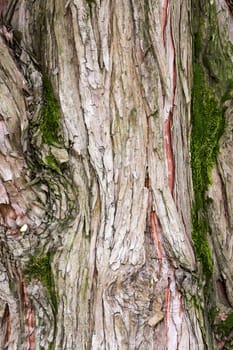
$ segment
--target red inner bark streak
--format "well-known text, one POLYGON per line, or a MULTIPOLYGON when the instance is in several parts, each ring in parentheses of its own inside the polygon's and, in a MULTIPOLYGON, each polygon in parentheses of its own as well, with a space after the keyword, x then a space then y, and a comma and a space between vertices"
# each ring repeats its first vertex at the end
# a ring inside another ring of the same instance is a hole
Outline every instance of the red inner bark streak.
POLYGON ((7 304, 4 315, 4 319, 3 322, 5 323, 6 327, 5 333, 4 346, 6 346, 10 339, 11 333, 11 319, 10 314, 9 307, 7 304))
POLYGON ((168 119, 165 121, 164 128, 164 129, 165 149, 166 153, 168 177, 168 185, 171 192, 172 193, 173 192, 174 182, 174 168, 173 155, 171 137, 171 124, 172 122, 171 113, 170 111, 168 119))
POLYGON ((165 33, 167 24, 167 18, 168 4, 168 0, 164 0, 164 2, 162 8, 162 26, 163 42, 165 47, 165 41, 166 37, 165 33))
POLYGON ((152 237, 154 241, 155 246, 157 250, 157 256, 159 260, 162 260, 162 254, 161 245, 158 233, 158 221, 156 213, 151 208, 150 219, 151 227, 151 231, 152 237))
MULTIPOLYGON (((157 251, 157 257, 160 263, 160 271, 161 269, 161 264, 163 256, 163 254, 161 242, 159 235, 159 224, 158 219, 156 213, 153 209, 152 204, 152 196, 150 192, 149 196, 148 207, 148 213, 150 229, 151 236, 152 238, 157 251)), ((150 181, 149 176, 147 176, 145 182, 146 187, 149 188, 150 188, 150 181)))
MULTIPOLYGON (((169 8, 169 0, 163 0, 162 23, 162 32, 163 38, 162 38, 165 51, 167 57, 168 69, 170 78, 171 86, 171 98, 169 102, 164 97, 164 105, 163 107, 165 112, 164 131, 164 140, 167 169, 168 186, 173 196, 175 173, 174 155, 173 157, 172 137, 171 130, 173 119, 173 113, 175 100, 176 88, 176 63, 175 61, 176 57, 174 41, 172 33, 172 28, 171 15, 168 14, 169 8), (166 111, 166 104, 169 106, 166 111), (169 33, 169 35, 165 35, 169 33)), ((173 308, 176 307, 177 299, 178 297, 179 311, 177 317, 182 317, 183 311, 182 300, 182 296, 176 288, 172 293, 171 285, 174 281, 174 270, 172 266, 169 266, 168 276, 168 284, 165 290, 165 317, 167 341, 167 348, 169 348, 170 337, 174 337, 174 333, 169 328, 172 317, 173 308)), ((176 337, 178 337, 178 334, 176 331, 176 337)), ((151 221, 152 225, 153 223, 152 219, 151 221)))
POLYGON ((19 268, 17 268, 16 271, 18 276, 19 282, 19 289, 21 298, 23 302, 24 307, 25 319, 25 326, 26 332, 28 335, 28 350, 35 350, 35 320, 34 311, 31 305, 28 295, 26 285, 26 283, 19 268))
POLYGON ((166 326, 167 344, 167 348, 168 348, 168 344, 169 338, 168 340, 169 328, 170 315, 171 299, 170 282, 170 278, 168 278, 168 285, 166 289, 165 290, 165 309, 166 314, 165 318, 166 326))

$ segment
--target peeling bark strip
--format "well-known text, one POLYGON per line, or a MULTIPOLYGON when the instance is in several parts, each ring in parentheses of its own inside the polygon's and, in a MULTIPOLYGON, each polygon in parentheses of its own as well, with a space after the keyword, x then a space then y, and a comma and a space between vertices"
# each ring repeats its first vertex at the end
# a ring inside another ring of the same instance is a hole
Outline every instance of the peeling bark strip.
POLYGON ((168 74, 170 90, 170 102, 164 94, 164 100, 163 104, 164 112, 164 138, 166 159, 167 169, 168 185, 171 192, 173 194, 174 182, 174 178, 175 174, 172 145, 171 133, 173 114, 173 110, 175 101, 176 85, 176 73, 175 52, 175 48, 173 39, 171 17, 171 1, 163 0, 162 26, 163 40, 165 51, 166 59, 168 66, 168 74))

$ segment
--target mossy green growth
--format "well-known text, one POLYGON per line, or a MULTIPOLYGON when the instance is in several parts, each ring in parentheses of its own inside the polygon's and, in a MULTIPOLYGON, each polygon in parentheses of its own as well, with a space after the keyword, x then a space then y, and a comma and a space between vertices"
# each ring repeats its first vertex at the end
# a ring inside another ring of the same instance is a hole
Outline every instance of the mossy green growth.
POLYGON ((226 320, 221 322, 217 327, 218 331, 222 336, 227 337, 229 334, 233 329, 233 313, 232 313, 230 314, 229 314, 226 320))
POLYGON ((232 100, 233 98, 233 80, 228 80, 226 83, 226 88, 225 92, 222 97, 221 102, 223 103, 227 101, 228 100, 232 100))
POLYGON ((210 325, 213 326, 215 321, 215 319, 219 312, 219 309, 217 307, 213 307, 209 310, 208 314, 208 318, 210 322, 210 325))
POLYGON ((204 274, 208 277, 212 276, 213 262, 207 238, 207 233, 209 229, 206 211, 206 201, 205 194, 211 181, 210 173, 215 163, 219 148, 219 141, 224 129, 224 115, 223 111, 219 106, 219 102, 213 90, 207 83, 201 66, 196 62, 194 65, 193 92, 192 109, 192 123, 191 146, 191 159, 192 173, 194 192, 194 199, 192 222, 193 229, 192 236, 197 259, 201 262, 204 274))
POLYGON ((61 171, 59 167, 59 164, 55 158, 52 154, 50 154, 46 156, 44 160, 45 164, 53 171, 57 172, 57 173, 61 174, 61 171))
POLYGON ((54 283, 51 266, 51 260, 52 256, 50 252, 49 252, 45 254, 41 255, 40 252, 36 252, 36 254, 32 256, 26 266, 24 271, 26 276, 29 281, 36 279, 40 280, 46 289, 47 290, 49 299, 54 315, 57 313, 57 301, 54 283))
POLYGON ((40 129, 42 134, 43 141, 49 145, 58 144, 60 140, 59 139, 59 134, 61 127, 61 121, 59 107, 58 103, 53 93, 52 87, 50 81, 46 78, 44 78, 43 83, 43 101, 42 116, 42 120, 40 125, 40 129))

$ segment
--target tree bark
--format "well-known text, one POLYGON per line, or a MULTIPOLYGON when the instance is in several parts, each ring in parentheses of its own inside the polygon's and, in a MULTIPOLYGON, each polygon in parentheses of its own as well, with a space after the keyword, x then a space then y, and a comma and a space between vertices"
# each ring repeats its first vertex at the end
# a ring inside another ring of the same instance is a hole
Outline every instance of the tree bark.
POLYGON ((233 199, 232 161, 233 23, 231 1, 215 0, 134 0, 120 0, 16 1, 0 1, 1 26, 0 31, 0 144, 0 212, 1 216, 0 239, 1 254, 0 265, 0 348, 13 350, 56 349, 146 349, 231 349, 233 321, 232 255, 233 199))

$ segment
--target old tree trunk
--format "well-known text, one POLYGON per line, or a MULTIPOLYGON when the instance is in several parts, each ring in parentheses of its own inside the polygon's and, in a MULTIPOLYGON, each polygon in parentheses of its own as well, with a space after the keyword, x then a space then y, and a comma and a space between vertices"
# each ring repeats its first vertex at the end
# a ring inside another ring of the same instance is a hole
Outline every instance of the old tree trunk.
POLYGON ((20 350, 145 349, 232 349, 233 305, 233 177, 233 112, 233 69, 233 30, 232 1, 216 0, 104 0, 42 0, 0 0, 0 55, 0 250, 0 349, 20 350))

